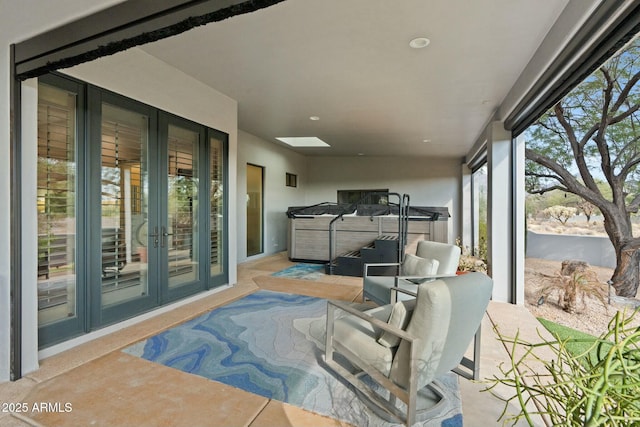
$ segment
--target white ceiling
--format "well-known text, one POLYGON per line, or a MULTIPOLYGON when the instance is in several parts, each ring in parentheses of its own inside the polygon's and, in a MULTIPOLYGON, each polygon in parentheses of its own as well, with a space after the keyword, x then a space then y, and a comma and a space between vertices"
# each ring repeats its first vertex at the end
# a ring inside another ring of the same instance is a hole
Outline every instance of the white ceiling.
POLYGON ((514 84, 567 2, 562 0, 288 0, 268 8, 200 28, 141 47, 146 51, 238 101, 240 129, 277 144, 276 137, 316 136, 328 143, 331 148, 295 148, 299 152, 311 155, 352 156, 464 156, 514 84), (431 39, 429 47, 418 50, 409 48, 409 41, 417 36, 431 39), (309 116, 318 116, 321 120, 311 121, 309 116))

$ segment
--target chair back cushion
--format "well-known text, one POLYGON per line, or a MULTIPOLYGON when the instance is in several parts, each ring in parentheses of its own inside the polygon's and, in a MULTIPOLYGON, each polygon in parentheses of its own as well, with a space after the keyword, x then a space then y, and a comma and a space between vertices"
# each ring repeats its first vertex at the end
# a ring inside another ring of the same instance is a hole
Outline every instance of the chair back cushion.
POLYGON ((436 274, 444 275, 455 274, 458 267, 461 251, 460 247, 454 245, 430 241, 420 241, 417 246, 416 253, 417 257, 439 260, 439 265, 436 274))
MULTIPOLYGON (((387 376, 389 375, 395 349, 380 345, 377 341, 382 332, 382 330, 374 326, 369 322, 352 315, 345 315, 335 319, 333 340, 337 343, 339 343, 346 347, 355 354, 357 358, 369 364, 387 376)), ((369 315, 381 321, 385 322, 389 317, 392 310, 392 305, 387 305, 378 307, 364 311, 369 315)))
POLYGON ((475 272, 455 277, 448 277, 419 285, 416 305, 406 330, 411 335, 420 338, 414 344, 415 361, 411 359, 410 343, 402 340, 393 361, 389 377, 400 386, 408 388, 411 363, 415 363, 418 369, 417 388, 421 389, 435 378, 455 368, 461 361, 481 322, 491 297, 493 286, 492 279, 482 273, 475 272))
POLYGON ((434 275, 437 273, 439 265, 439 261, 435 259, 429 259, 410 254, 405 254, 404 262, 402 264, 401 271, 401 275, 406 276, 423 276, 434 275))
MULTIPOLYGON (((387 322, 390 325, 402 330, 404 331, 412 315, 415 305, 415 299, 404 301, 399 301, 393 304, 390 316, 387 322)), ((378 339, 378 343, 386 347, 391 348, 396 347, 400 344, 401 340, 398 336, 386 331, 384 331, 378 339)))

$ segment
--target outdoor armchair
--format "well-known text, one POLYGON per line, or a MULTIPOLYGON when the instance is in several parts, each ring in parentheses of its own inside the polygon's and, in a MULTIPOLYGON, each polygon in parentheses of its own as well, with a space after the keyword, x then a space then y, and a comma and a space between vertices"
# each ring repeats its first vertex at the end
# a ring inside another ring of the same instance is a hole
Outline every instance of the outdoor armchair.
POLYGON ((411 426, 415 422, 418 412, 425 413, 443 397, 435 385, 438 377, 458 367, 461 362, 470 343, 479 328, 491 296, 493 281, 485 273, 474 273, 441 279, 421 284, 417 287, 417 298, 411 301, 403 301, 362 311, 347 303, 330 301, 328 305, 325 361, 329 367, 353 385, 366 402, 411 426), (418 392, 427 386, 438 396, 431 400, 418 392), (396 403, 396 397, 406 404, 406 411, 401 410, 396 403), (379 386, 371 387, 371 379, 379 386), (380 393, 380 387, 390 393, 380 393))
MULTIPOLYGON (((458 246, 438 242, 426 241, 420 241, 417 246, 416 255, 406 254, 402 263, 383 263, 365 264, 363 272, 363 298, 371 300, 381 306, 392 302, 391 288, 397 287, 416 293, 416 285, 427 280, 455 275, 459 262, 461 251, 458 246), (373 270, 380 267, 394 267, 399 268, 396 276, 382 276, 372 274, 373 270)), ((401 300, 411 299, 401 293, 396 296, 401 300)))

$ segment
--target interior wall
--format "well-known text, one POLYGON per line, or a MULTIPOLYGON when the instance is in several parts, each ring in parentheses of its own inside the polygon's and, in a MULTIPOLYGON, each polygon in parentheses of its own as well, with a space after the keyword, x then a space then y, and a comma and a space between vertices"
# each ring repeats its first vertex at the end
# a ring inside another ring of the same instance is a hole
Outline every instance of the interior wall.
POLYGON ((410 204, 417 206, 444 206, 448 208, 451 215, 449 222, 449 241, 453 243, 461 230, 461 210, 460 189, 462 185, 460 175, 461 159, 388 157, 373 157, 360 156, 356 157, 315 157, 309 162, 305 204, 309 205, 324 202, 337 202, 337 190, 374 189, 388 188, 392 192, 410 195, 410 204))
POLYGON ((247 132, 238 130, 237 183, 237 261, 242 262, 251 258, 256 258, 276 253, 287 249, 287 219, 285 214, 288 207, 304 205, 305 201, 305 194, 308 188, 306 175, 308 159, 304 156, 286 148, 277 145, 259 138, 247 132), (247 163, 264 167, 264 253, 253 257, 247 257, 247 224, 246 191, 247 186, 246 173, 246 167, 247 163), (297 187, 287 187, 285 179, 286 173, 291 173, 297 175, 297 187))
POLYGON ((4 13, 0 14, 0 200, 4 202, 0 207, 0 240, 0 382, 8 380, 10 376, 10 287, 9 282, 11 273, 10 256, 10 205, 10 129, 9 125, 10 113, 9 83, 10 79, 10 45, 21 41, 47 30, 122 1, 123 0, 68 0, 52 2, 37 0, 21 0, 18 6, 9 0, 0 0, 0 8, 4 13))

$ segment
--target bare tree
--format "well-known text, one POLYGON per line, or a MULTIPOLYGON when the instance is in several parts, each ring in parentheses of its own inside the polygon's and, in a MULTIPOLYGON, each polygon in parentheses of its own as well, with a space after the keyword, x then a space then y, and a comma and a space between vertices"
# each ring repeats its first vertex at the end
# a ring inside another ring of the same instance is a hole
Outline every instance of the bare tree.
POLYGON ((640 155, 640 84, 640 42, 636 39, 627 45, 621 53, 612 58, 541 117, 528 131, 526 176, 529 192, 541 194, 556 188, 574 194, 597 207, 604 217, 604 227, 615 249, 617 264, 612 277, 613 285, 618 295, 635 298, 639 284, 640 238, 633 236, 631 215, 637 213, 640 206, 640 195, 638 191, 640 155), (599 180, 605 180, 611 191, 603 191, 597 184, 599 180))
POLYGON ((555 205, 556 206, 551 206, 543 210, 542 213, 545 216, 556 220, 560 222, 561 224, 566 225, 569 219, 575 216, 577 212, 577 208, 565 206, 555 205))
POLYGON ((596 213, 597 209, 597 207, 588 201, 583 200, 578 203, 577 207, 579 211, 580 211, 585 215, 587 223, 589 223, 591 219, 592 216, 596 213))

